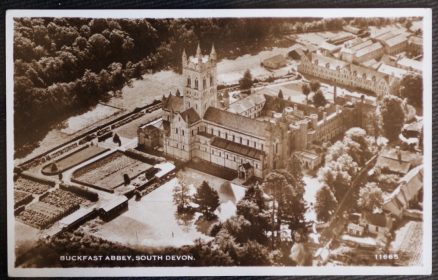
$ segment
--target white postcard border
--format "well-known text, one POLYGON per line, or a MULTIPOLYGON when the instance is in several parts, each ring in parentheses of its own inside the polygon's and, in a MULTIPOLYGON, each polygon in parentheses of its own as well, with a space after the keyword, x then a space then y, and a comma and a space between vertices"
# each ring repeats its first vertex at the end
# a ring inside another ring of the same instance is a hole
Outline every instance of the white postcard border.
POLYGON ((209 9, 167 10, 7 10, 6 15, 6 80, 7 142, 7 202, 8 272, 11 277, 29 276, 33 277, 42 276, 50 277, 63 276, 79 277, 84 276, 199 276, 252 275, 426 275, 432 273, 432 10, 424 8, 361 8, 359 9, 237 9, 227 10, 223 9, 215 10, 209 9), (105 18, 173 18, 238 17, 385 17, 401 17, 403 16, 423 16, 423 46, 424 50, 423 69, 424 147, 424 168, 423 243, 422 266, 398 267, 382 266, 368 267, 350 266, 328 267, 294 267, 158 267, 89 268, 18 268, 14 267, 15 257, 15 241, 13 203, 13 176, 14 160, 13 107, 13 17, 82 17, 105 18))

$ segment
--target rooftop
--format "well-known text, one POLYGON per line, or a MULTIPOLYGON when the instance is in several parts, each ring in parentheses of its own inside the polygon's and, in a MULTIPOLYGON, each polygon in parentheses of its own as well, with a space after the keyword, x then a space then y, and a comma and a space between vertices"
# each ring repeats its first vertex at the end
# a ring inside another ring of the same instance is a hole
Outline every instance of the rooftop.
POLYGON ((360 49, 356 53, 356 57, 361 57, 366 55, 372 52, 382 48, 382 45, 378 42, 377 42, 373 44, 360 49))
POLYGON ((230 105, 228 111, 231 112, 239 114, 244 112, 253 107, 260 104, 263 104, 266 100, 263 94, 252 94, 247 97, 239 100, 231 104, 230 105))
POLYGON ((337 59, 328 57, 313 53, 312 56, 312 62, 318 61, 318 66, 323 67, 327 67, 327 64, 331 70, 336 70, 338 66, 341 69, 348 65, 348 63, 344 61, 337 59))
POLYGON ((216 137, 215 137, 211 143, 212 146, 222 149, 248 157, 255 159, 260 160, 264 153, 263 151, 250 147, 237 143, 222 138, 216 137))
POLYGON ((405 41, 407 41, 407 37, 403 34, 399 34, 399 35, 389 38, 391 39, 384 40, 384 43, 390 47, 397 45, 405 41))
POLYGON ((169 97, 163 99, 163 110, 167 111, 180 112, 183 108, 183 97, 181 96, 169 95, 169 97))
POLYGON ((204 120, 241 132, 246 134, 258 136, 263 138, 266 136, 266 132, 269 126, 268 122, 261 121, 238 115, 234 113, 225 111, 214 107, 209 107, 204 115, 204 120))
POLYGON ((200 117, 193 107, 190 108, 181 113, 180 114, 183 119, 189 124, 192 124, 200 120, 201 119, 200 117))
POLYGON ((408 68, 411 68, 417 71, 421 72, 422 70, 422 62, 417 60, 412 59, 405 57, 404 57, 396 62, 400 66, 408 68))
POLYGON ((380 66, 377 70, 378 72, 386 74, 400 79, 409 71, 403 69, 391 66, 383 63, 380 66))

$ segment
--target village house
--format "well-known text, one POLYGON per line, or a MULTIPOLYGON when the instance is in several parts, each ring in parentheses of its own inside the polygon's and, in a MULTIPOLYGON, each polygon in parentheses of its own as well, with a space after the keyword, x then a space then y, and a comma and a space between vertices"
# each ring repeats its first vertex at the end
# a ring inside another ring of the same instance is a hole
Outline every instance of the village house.
POLYGON ((421 164, 422 158, 419 154, 410 151, 402 150, 398 147, 394 148, 388 148, 381 151, 377 159, 375 166, 385 171, 401 175, 405 175, 412 168, 421 164))
POLYGON ((418 199, 422 189, 423 189, 423 166, 421 165, 414 168, 410 171, 404 176, 400 179, 398 187, 388 196, 384 199, 383 209, 397 218, 402 218, 406 211, 410 206, 414 202, 418 199))
POLYGON ((263 60, 262 65, 263 66, 267 68, 273 69, 277 69, 283 67, 287 65, 287 61, 285 57, 282 55, 280 54, 263 60))
POLYGON ((392 218, 388 215, 384 213, 370 213, 366 212, 364 213, 363 213, 359 221, 359 225, 363 227, 364 227, 365 231, 370 234, 380 236, 385 236, 390 233, 392 228, 393 224, 392 218))

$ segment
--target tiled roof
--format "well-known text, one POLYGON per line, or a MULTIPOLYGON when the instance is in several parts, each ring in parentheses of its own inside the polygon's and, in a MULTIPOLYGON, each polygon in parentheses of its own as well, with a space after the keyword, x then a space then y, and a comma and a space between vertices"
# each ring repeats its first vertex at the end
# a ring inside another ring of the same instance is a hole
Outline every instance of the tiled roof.
POLYGON ((406 58, 408 57, 404 57, 398 61, 397 62, 398 65, 404 67, 411 68, 418 71, 422 71, 422 62, 417 60, 406 58))
POLYGON ((373 44, 374 43, 370 40, 366 40, 368 41, 363 42, 352 47, 351 48, 352 51, 357 51, 373 44))
POLYGON ((388 65, 386 64, 382 64, 378 69, 377 71, 397 78, 402 78, 407 72, 406 70, 388 65))
POLYGON ((386 227, 387 225, 387 219, 385 214, 381 213, 377 214, 369 213, 365 213, 365 218, 368 222, 370 224, 375 225, 381 227, 386 227))
POLYGON ((384 41, 384 43, 390 47, 394 46, 408 40, 404 34, 400 34, 384 41))
POLYGON ((163 110, 168 111, 181 112, 183 108, 183 97, 181 96, 177 96, 171 95, 168 97, 163 99, 163 110))
POLYGON ((214 107, 209 107, 204 115, 204 120, 238 131, 246 134, 253 135, 261 137, 265 137, 269 124, 268 122, 261 121, 238 115, 234 113, 225 111, 214 107))
POLYGON ((189 124, 192 124, 200 120, 201 119, 200 117, 193 107, 190 108, 181 113, 180 114, 183 119, 189 124))
POLYGON ((286 63, 286 60, 284 56, 280 54, 278 55, 276 55, 272 57, 268 58, 264 60, 263 59, 263 63, 286 63))
POLYGON ((411 152, 402 150, 398 151, 395 149, 387 149, 382 151, 377 160, 376 166, 381 167, 385 167, 392 171, 392 172, 396 172, 402 174, 406 174, 409 170, 412 164, 419 160, 419 155, 411 152))
POLYGON ((316 59, 318 62, 318 66, 322 67, 326 67, 327 63, 329 64, 329 68, 333 70, 337 70, 336 69, 339 65, 340 69, 341 69, 348 65, 348 63, 344 61, 337 59, 324 56, 316 54, 312 54, 312 62, 314 63, 316 59))
POLYGON ((247 97, 243 99, 237 101, 231 104, 230 105, 228 111, 231 112, 239 114, 244 112, 251 108, 255 107, 257 105, 264 103, 266 100, 263 94, 252 94, 247 97))
POLYGON ((211 145, 218 148, 222 149, 248 157, 255 159, 260 160, 263 154, 264 154, 263 151, 250 147, 237 143, 222 138, 216 137, 212 141, 211 145))
POLYGON ((360 57, 369 54, 369 53, 377 50, 383 48, 381 44, 377 42, 373 44, 360 49, 360 50, 357 51, 356 56, 356 57, 360 57))

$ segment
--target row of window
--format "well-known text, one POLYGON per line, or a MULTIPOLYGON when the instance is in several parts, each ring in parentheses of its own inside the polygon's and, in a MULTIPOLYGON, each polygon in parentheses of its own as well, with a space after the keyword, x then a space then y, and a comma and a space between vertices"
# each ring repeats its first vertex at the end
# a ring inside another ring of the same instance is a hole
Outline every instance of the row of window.
MULTIPOLYGON (((246 161, 248 160, 242 157, 236 157, 236 155, 229 155, 228 153, 224 153, 226 161, 227 160, 231 160, 235 162, 243 164, 245 160, 246 161)), ((216 151, 215 149, 211 149, 211 154, 214 155, 221 157, 222 157, 222 151, 218 150, 216 151)), ((254 163, 256 169, 258 169, 259 166, 258 163, 254 163)))
MULTIPOLYGON (((199 89, 199 83, 197 78, 195 78, 194 83, 194 89, 199 89)), ((187 79, 187 87, 192 87, 192 81, 190 77, 190 75, 187 79)), ((207 88, 207 79, 204 78, 203 81, 203 89, 207 88)), ((213 86, 213 76, 210 76, 209 79, 209 86, 213 86)))
MULTIPOLYGON (((255 141, 250 141, 249 139, 245 139, 241 136, 235 136, 233 133, 231 136, 232 140, 230 140, 228 136, 228 132, 222 133, 221 132, 219 129, 217 130, 210 128, 208 132, 209 134, 217 136, 224 139, 229 140, 236 143, 241 143, 239 144, 245 145, 249 147, 257 148, 257 142, 255 141)), ((263 150, 263 144, 260 144, 260 149, 263 150)))

